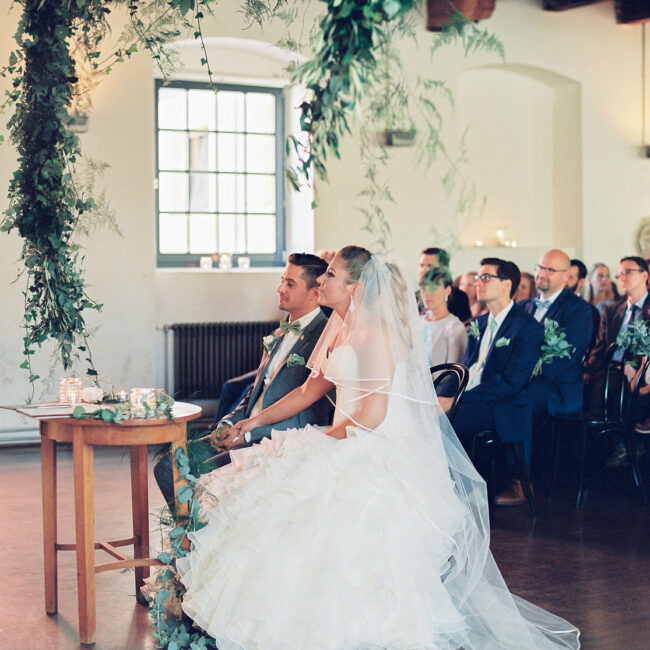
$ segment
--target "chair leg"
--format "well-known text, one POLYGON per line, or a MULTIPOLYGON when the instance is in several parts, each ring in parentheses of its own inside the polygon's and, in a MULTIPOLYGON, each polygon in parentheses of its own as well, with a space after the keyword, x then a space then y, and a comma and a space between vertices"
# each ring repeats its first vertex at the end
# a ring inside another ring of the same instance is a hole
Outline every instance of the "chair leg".
POLYGON ((555 489, 559 472, 560 448, 560 426, 558 422, 552 419, 552 425, 551 429, 552 433, 553 459, 553 467, 551 481, 548 496, 550 500, 555 489))
POLYGON ((523 491, 529 506, 532 517, 535 518, 536 514, 534 499, 529 478, 529 474, 526 463, 523 442, 519 441, 516 446, 516 460, 523 491))
POLYGON ((576 508, 580 507, 583 497, 586 492, 585 485, 586 462, 587 442, 587 431, 583 427, 582 436, 582 441, 579 462, 579 481, 578 492, 576 500, 576 508))
POLYGON ((647 505, 647 502, 642 477, 640 470, 635 447, 627 434, 623 434, 623 439, 633 479, 636 486, 640 491, 644 505, 647 505))

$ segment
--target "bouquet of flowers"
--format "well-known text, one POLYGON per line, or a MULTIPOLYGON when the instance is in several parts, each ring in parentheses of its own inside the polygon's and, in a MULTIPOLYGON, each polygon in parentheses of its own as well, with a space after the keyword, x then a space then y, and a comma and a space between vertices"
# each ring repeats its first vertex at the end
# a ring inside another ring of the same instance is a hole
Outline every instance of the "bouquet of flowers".
POLYGON ((626 331, 618 336, 616 340, 616 344, 619 349, 629 353, 634 356, 646 356, 650 355, 650 329, 647 321, 642 320, 630 323, 626 331))
POLYGON ((544 341, 541 347, 541 354, 537 362, 533 371, 533 376, 537 376, 541 374, 543 364, 549 364, 555 359, 570 358, 575 348, 566 339, 566 333, 555 320, 547 319, 544 322, 544 341))

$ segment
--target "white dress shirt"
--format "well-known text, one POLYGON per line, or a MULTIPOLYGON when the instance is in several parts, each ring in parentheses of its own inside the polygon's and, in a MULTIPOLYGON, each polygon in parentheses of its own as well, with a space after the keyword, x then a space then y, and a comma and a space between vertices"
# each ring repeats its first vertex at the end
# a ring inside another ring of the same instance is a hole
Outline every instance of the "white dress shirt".
POLYGON ((498 332, 505 319, 515 303, 511 299, 507 306, 505 307, 495 316, 490 312, 486 328, 482 337, 477 360, 470 368, 470 378, 467 389, 474 388, 480 384, 486 358, 490 349, 497 337, 498 332), (493 328, 493 335, 491 341, 487 334, 493 328), (491 326, 491 321, 495 321, 495 325, 491 326))
POLYGON ((283 364, 305 327, 309 325, 321 310, 319 307, 301 317, 295 320, 301 324, 299 333, 290 332, 283 336, 278 348, 268 365, 263 379, 264 383, 264 387, 252 410, 251 415, 255 415, 263 409, 262 404, 265 393, 268 386, 283 364))
POLYGON ((563 290, 562 288, 558 291, 550 296, 546 298, 542 298, 541 294, 535 298, 546 301, 549 301, 547 306, 543 307, 536 307, 534 314, 534 318, 540 323, 554 302, 563 290))

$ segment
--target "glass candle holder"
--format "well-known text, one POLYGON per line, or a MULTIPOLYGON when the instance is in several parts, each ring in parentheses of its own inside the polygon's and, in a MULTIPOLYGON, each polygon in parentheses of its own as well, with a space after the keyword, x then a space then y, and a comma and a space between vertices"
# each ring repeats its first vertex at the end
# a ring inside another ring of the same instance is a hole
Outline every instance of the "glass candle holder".
POLYGON ((156 406, 156 388, 132 388, 130 394, 130 401, 132 417, 139 418, 152 417, 156 406), (148 405, 148 410, 144 407, 148 405))
POLYGON ((82 382, 80 378, 72 377, 65 377, 60 379, 59 386, 59 401, 63 403, 72 403, 81 402, 82 382))

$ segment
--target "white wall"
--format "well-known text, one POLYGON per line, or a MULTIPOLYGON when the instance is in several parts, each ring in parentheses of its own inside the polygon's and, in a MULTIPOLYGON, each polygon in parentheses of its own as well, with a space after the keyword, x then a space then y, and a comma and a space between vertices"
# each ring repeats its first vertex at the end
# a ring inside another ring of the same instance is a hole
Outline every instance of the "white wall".
MULTIPOLYGON (((520 110, 520 119, 497 125, 505 143, 521 128, 530 140, 506 157, 507 147, 486 147, 500 154, 487 159, 485 145, 468 152, 475 165, 468 170, 487 199, 484 217, 473 214, 468 226, 460 222, 438 181, 446 166, 436 164, 429 170, 414 167, 412 148, 392 149, 387 173, 397 204, 385 206, 393 227, 395 251, 408 258, 415 275, 417 251, 424 245, 434 244, 431 228, 461 233, 465 242, 472 242, 482 227, 491 228, 518 214, 512 226, 523 247, 517 251, 505 251, 529 269, 542 246, 561 245, 581 253, 587 263, 600 258, 613 265, 621 255, 635 251, 634 235, 641 219, 650 215, 650 161, 638 158, 640 138, 640 26, 616 26, 612 1, 560 13, 543 13, 537 0, 498 0, 493 17, 484 23, 504 41, 508 66, 524 66, 569 79, 580 100, 564 98, 523 76, 506 82, 493 55, 480 55, 465 59, 458 48, 439 52, 431 63, 426 45, 431 36, 421 26, 420 47, 405 43, 406 65, 411 74, 445 78, 457 95, 456 113, 445 110, 445 134, 453 147, 475 107, 462 104, 470 77, 476 81, 469 96, 476 98, 479 86, 485 115, 495 115, 508 84, 506 109, 510 116, 520 110), (562 173, 544 141, 547 134, 555 143, 578 138, 579 170, 566 165, 562 173), (557 114, 579 110, 578 134, 558 128, 557 114), (564 210, 573 211, 576 221, 556 217, 564 210), (532 195, 529 211, 520 208, 527 198, 522 186, 532 195), (525 153, 541 146, 541 160, 525 153), (515 174, 519 184, 507 182, 515 174)), ((109 198, 125 238, 101 231, 86 243, 86 268, 90 294, 105 305, 101 315, 89 317, 90 326, 99 326, 93 347, 97 367, 125 387, 156 381, 156 324, 175 321, 266 318, 274 316, 276 275, 253 273, 237 275, 156 272, 154 235, 153 66, 147 55, 139 54, 116 68, 96 91, 89 132, 81 137, 84 150, 111 165, 105 180, 109 198)), ((341 161, 330 161, 330 182, 318 184, 314 247, 335 248, 350 242, 367 243, 370 238, 359 230, 364 222, 355 208, 362 182, 357 138, 344 142, 341 161)), ((17 369, 21 361, 21 285, 12 284, 21 243, 15 235, 0 235, 0 404, 22 401, 27 392, 26 377, 17 369)), ((216 21, 205 20, 206 35, 274 42, 284 31, 281 25, 245 28, 233 0, 218 5, 216 21)), ((7 16, 10 0, 0 0, 3 27, 0 36, 0 60, 7 60, 20 5, 7 16)), ((15 153, 6 144, 0 148, 0 210, 6 207, 6 189, 15 165, 15 153)), ((473 267, 485 251, 467 247, 452 260, 454 273, 473 267)), ((221 56, 215 66, 220 74, 243 74, 240 58, 221 56)), ((31 425, 10 415, 0 413, 0 432, 31 425)), ((47 376, 49 359, 46 353, 38 362, 47 376)), ((263 76, 276 73, 274 66, 258 71, 263 76)), ((494 141, 493 132, 475 136, 494 141)), ((0 92, 9 86, 7 80, 0 79, 0 92)), ((124 10, 114 10, 115 18, 124 17, 124 10)), ((306 24, 313 19, 306 9, 306 24)))

